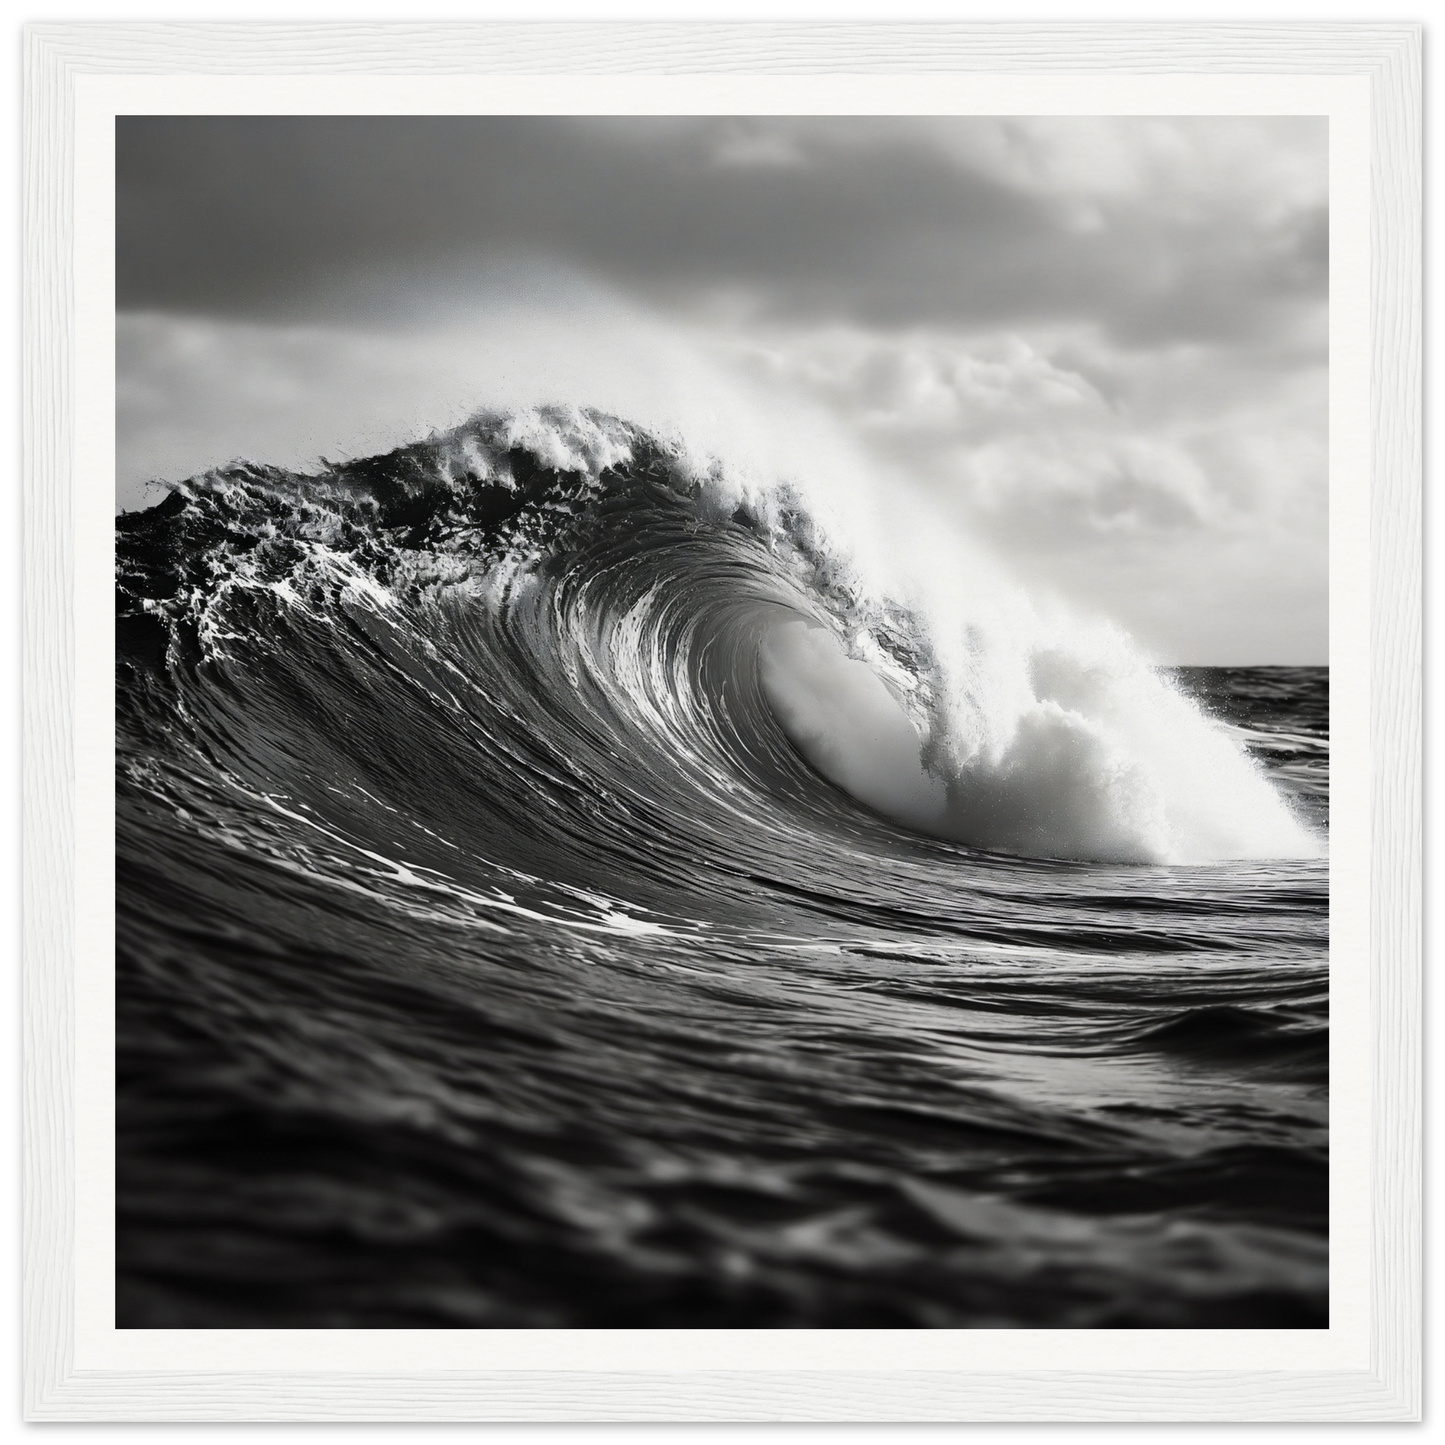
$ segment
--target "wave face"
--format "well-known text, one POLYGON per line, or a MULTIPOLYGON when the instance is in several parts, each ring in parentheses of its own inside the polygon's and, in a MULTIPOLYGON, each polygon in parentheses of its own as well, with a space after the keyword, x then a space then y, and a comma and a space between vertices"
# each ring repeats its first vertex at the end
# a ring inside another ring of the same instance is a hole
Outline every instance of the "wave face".
POLYGON ((177 486, 158 507, 118 519, 118 1321, 129 1326, 1323 1326, 1326 1318, 1327 683, 1322 669, 1159 672, 1107 631, 947 620, 872 585, 797 488, 747 486, 672 444, 596 412, 487 414, 430 441, 304 475, 240 462, 177 486))

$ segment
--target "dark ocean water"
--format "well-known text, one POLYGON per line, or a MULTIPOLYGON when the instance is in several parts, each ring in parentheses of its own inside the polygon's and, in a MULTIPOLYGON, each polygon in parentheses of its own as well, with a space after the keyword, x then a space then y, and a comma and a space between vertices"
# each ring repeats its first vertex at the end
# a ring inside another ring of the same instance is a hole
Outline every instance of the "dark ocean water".
MULTIPOLYGON (((784 615, 857 613, 805 515, 719 509, 665 448, 640 434, 574 468, 496 421, 311 477, 236 464, 118 521, 118 1324, 135 1327, 1238 1327, 1327 1325, 1327 863, 1323 857, 1178 864, 1016 856, 916 834, 864 807, 811 769, 777 723, 758 679, 758 640, 784 615)), ((1252 757, 1311 830, 1327 829, 1328 677, 1324 668, 1187 669, 1171 679, 1252 757)), ((927 652, 901 614, 872 619, 902 665, 927 670, 927 652)))

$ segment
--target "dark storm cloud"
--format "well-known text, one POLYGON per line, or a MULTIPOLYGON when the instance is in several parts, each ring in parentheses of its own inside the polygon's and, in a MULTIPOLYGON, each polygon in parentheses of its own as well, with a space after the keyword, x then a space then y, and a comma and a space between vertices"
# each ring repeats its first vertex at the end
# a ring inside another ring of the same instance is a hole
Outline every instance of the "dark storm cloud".
MULTIPOLYGON (((1025 186, 931 140, 916 123, 858 118, 741 121, 658 118, 132 117, 117 122, 119 306, 262 319, 350 316, 404 304, 419 288, 464 297, 468 273, 502 259, 568 263, 673 305, 724 293, 758 317, 883 327, 1089 321, 1128 343, 1239 340, 1264 334, 1291 303, 1323 299, 1327 237, 1322 205, 1209 204, 1170 208, 1151 194, 1105 193, 1084 209, 1047 188, 1025 186)), ((936 123, 968 136, 968 120, 936 123)))

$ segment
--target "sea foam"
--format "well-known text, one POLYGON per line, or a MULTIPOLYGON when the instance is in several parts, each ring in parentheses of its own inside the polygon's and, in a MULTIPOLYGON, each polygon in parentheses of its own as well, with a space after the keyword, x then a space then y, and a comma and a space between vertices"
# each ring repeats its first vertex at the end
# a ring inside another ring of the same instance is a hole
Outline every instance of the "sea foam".
POLYGON ((967 662, 956 655, 942 695, 920 727, 868 663, 850 656, 827 629, 795 621, 774 628, 760 647, 761 680, 771 707, 793 743, 816 769, 865 805, 913 829, 977 847, 1029 856, 1131 863, 1191 864, 1240 859, 1317 857, 1323 844, 1292 812, 1237 739, 1117 636, 1091 639, 1093 647, 1055 643, 967 662))

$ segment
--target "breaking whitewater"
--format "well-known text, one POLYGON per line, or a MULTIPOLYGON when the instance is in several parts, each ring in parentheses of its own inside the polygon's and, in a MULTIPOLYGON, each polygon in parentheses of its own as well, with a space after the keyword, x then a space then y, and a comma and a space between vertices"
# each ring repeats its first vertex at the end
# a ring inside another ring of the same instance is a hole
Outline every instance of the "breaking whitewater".
POLYGON ((192 480, 117 524, 118 1321, 132 1327, 1324 1327, 1327 1312, 1327 671, 1318 668, 1158 670, 1114 630, 1051 610, 973 558, 925 536, 901 583, 821 489, 756 481, 604 414, 544 409, 491 416, 388 454, 302 473, 239 463, 192 480))

